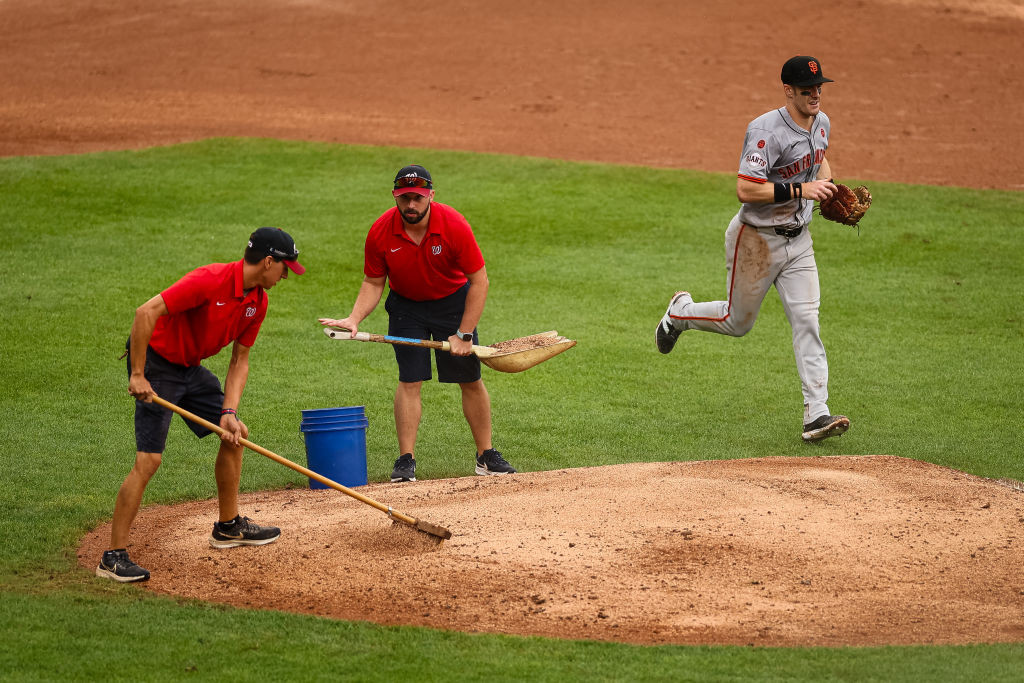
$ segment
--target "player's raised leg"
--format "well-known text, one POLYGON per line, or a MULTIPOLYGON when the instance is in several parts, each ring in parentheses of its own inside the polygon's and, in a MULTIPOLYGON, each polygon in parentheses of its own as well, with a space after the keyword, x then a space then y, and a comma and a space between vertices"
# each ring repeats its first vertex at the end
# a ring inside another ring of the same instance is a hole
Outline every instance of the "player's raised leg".
POLYGON ((661 353, 669 353, 681 331, 694 329, 739 337, 744 335, 752 329, 764 298, 780 268, 784 252, 782 243, 774 244, 776 235, 762 235, 759 231, 742 224, 737 215, 732 221, 726 233, 727 300, 706 302, 694 302, 688 293, 682 292, 674 296, 656 331, 656 342, 661 353))

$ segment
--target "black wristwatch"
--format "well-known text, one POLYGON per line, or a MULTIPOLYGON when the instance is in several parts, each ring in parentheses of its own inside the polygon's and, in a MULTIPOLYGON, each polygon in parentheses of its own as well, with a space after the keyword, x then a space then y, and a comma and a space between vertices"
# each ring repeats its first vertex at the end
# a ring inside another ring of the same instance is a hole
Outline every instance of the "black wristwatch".
POLYGON ((456 331, 455 336, 459 337, 462 340, 468 342, 472 342, 473 338, 473 333, 464 333, 460 329, 456 331))

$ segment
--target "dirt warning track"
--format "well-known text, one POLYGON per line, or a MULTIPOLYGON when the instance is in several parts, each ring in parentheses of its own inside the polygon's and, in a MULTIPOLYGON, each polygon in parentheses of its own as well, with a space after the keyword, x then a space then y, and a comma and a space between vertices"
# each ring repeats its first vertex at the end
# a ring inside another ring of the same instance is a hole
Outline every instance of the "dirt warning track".
POLYGON ((781 103, 780 64, 795 54, 814 54, 836 82, 825 89, 822 106, 833 122, 829 159, 837 178, 1011 189, 1024 189, 1024 130, 1007 122, 1021 119, 1022 101, 1012 84, 1024 81, 1019 49, 1024 7, 1014 0, 865 0, 821 6, 810 25, 803 5, 745 4, 739 14, 733 3, 585 0, 524 0, 496 9, 489 4, 460 0, 417 7, 414 20, 398 20, 393 5, 379 0, 280 0, 250 4, 217 0, 155 0, 141 5, 114 0, 50 3, 33 0, 0 1, 0 62, 5 90, 0 102, 0 155, 50 154, 147 147, 224 135, 478 151, 735 173, 746 123, 781 103), (809 25, 791 39, 794 24, 809 25))

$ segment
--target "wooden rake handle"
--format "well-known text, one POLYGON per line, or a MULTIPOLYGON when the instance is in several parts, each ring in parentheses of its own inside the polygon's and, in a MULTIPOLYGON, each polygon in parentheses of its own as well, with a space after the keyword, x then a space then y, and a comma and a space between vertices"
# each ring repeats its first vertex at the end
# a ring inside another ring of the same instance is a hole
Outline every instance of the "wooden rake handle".
MULTIPOLYGON (((403 345, 435 349, 450 352, 452 347, 448 341, 424 340, 412 338, 376 334, 364 332, 357 332, 353 337, 348 330, 342 330, 338 328, 324 327, 323 331, 330 339, 345 340, 351 339, 356 341, 382 343, 397 345, 403 345)), ((472 345, 472 352, 481 359, 490 357, 496 354, 497 350, 491 347, 476 345, 472 345)))
MULTIPOLYGON (((443 540, 451 537, 451 532, 445 528, 404 514, 394 510, 389 506, 383 504, 285 458, 242 437, 239 442, 244 446, 291 469, 386 513, 393 518, 426 533, 433 535, 443 540)), ((228 434, 226 430, 158 396, 152 395, 152 401, 220 435, 228 434)))

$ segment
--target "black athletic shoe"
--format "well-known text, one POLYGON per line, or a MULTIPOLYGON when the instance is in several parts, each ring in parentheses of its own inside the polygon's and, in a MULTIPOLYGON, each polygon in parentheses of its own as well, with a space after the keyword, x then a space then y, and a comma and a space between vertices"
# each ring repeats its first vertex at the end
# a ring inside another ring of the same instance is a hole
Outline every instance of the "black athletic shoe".
POLYGON ((268 526, 264 527, 256 524, 246 517, 236 516, 232 523, 225 524, 220 522, 215 522, 209 541, 210 545, 215 548, 229 548, 244 545, 262 545, 272 543, 280 537, 280 528, 268 526))
POLYGON ((516 471, 502 456, 500 452, 492 448, 484 451, 482 454, 476 457, 476 466, 475 470, 476 474, 485 476, 490 475, 498 475, 512 473, 516 473, 516 471))
POLYGON ((816 419, 812 422, 803 426, 802 439, 807 442, 816 442, 834 436, 839 436, 847 431, 850 426, 850 421, 846 416, 838 415, 825 415, 816 419))
POLYGON ((681 298, 690 296, 688 292, 676 292, 672 298, 666 311, 658 325, 655 337, 657 348, 662 354, 666 354, 670 353, 682 331, 675 328, 669 313, 673 305, 681 298))
POLYGON ((415 473, 416 465, 415 460, 410 452, 402 455, 395 461, 393 471, 391 477, 391 482, 395 482, 416 481, 415 473))
POLYGON ((145 581, 150 578, 150 572, 131 561, 125 548, 116 550, 108 550, 104 552, 95 573, 99 577, 109 578, 119 582, 128 582, 145 581))

